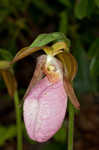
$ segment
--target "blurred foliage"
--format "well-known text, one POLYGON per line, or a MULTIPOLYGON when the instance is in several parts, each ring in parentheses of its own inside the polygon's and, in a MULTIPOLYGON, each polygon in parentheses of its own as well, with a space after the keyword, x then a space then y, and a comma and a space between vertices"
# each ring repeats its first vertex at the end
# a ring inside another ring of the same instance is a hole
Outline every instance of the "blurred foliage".
POLYGON ((13 57, 10 52, 4 49, 0 49, 0 60, 4 60, 11 61, 13 57))
POLYGON ((67 135, 66 132, 66 124, 64 123, 61 128, 60 130, 59 128, 59 130, 55 135, 54 137, 56 141, 61 143, 65 143, 66 139, 67 139, 66 136, 67 135))
MULTIPOLYGON (((75 0, 77 1, 69 0, 60 0, 54 1, 46 0, 16 0, 18 1, 10 0, 0 0, 0 55, 0 60, 11 60, 18 50, 24 47, 29 46, 36 37, 37 36, 42 33, 59 32, 63 32, 71 41, 71 52, 76 58, 78 62, 78 71, 77 75, 75 79, 74 85, 78 94, 88 92, 92 92, 94 93, 99 91, 99 34, 99 0, 75 0), (1 50, 3 50, 3 53, 1 53, 1 50), (10 56, 9 51, 11 54, 10 56), (8 57, 9 54, 9 59, 8 57)), ((11 138, 15 134, 12 126, 6 129, 6 128, 0 125, 0 135, 2 127, 2 134, 6 133, 7 135, 11 130, 11 133, 3 139, 0 143, 4 143, 5 139, 11 138), (8 130, 8 133, 4 132, 8 130)), ((55 135, 54 140, 58 142, 65 141, 65 133, 63 128, 55 135)), ((53 145, 47 144, 45 149, 61 149, 63 148, 56 143, 53 145)), ((3 83, 0 77, 0 87, 3 91, 4 87, 3 83)), ((20 86, 20 90, 22 90, 21 84, 20 86)), ((16 67, 14 72, 17 72, 16 67)), ((0 137, 1 140, 1 134, 0 137)), ((63 145, 64 148, 64 144, 63 145)))
POLYGON ((10 140, 14 137, 16 136, 16 126, 15 125, 11 125, 7 127, 5 127, 1 125, 0 126, 0 146, 2 146, 5 142, 6 140, 10 140))

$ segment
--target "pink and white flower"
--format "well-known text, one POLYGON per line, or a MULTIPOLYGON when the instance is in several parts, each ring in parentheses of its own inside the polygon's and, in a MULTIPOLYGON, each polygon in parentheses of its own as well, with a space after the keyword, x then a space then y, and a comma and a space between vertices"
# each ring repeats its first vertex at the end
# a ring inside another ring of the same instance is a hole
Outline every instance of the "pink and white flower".
MULTIPOLYGON (((47 56, 46 61, 42 68, 43 72, 45 75, 46 76, 36 83, 38 84, 33 85, 30 90, 24 101, 24 108, 23 106, 24 114, 24 120, 26 129, 29 136, 32 139, 39 142, 44 142, 50 139, 61 127, 65 116, 67 104, 67 95, 64 88, 63 79, 63 71, 62 64, 55 58, 51 56, 47 56)), ((35 77, 35 72, 34 75, 35 77)))

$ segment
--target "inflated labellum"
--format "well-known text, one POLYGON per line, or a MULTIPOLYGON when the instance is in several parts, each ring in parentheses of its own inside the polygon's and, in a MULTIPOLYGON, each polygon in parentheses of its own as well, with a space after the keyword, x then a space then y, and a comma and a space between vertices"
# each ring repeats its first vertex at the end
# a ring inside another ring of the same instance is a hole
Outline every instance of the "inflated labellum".
POLYGON ((64 119, 67 105, 67 95, 64 88, 63 79, 63 71, 62 64, 55 58, 51 56, 42 56, 40 57, 35 70, 34 75, 32 79, 28 89, 25 96, 24 105, 24 118, 25 124, 29 137, 34 140, 40 142, 44 142, 51 138, 58 130, 61 126, 64 119), (45 77, 42 78, 42 75, 44 72, 45 76, 45 77), (44 63, 44 57, 46 62, 44 63), (42 63, 43 65, 43 66, 41 65, 42 63), (38 80, 39 78, 39 82, 38 80))

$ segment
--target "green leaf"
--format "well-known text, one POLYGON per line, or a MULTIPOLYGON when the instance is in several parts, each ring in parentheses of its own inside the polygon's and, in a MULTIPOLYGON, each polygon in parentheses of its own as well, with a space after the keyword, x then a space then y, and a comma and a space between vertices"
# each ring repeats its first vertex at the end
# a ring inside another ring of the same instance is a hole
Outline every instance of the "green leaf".
POLYGON ((95 0, 96 6, 99 7, 99 0, 95 0))
POLYGON ((90 64, 90 69, 91 81, 93 85, 93 92, 98 92, 99 90, 99 83, 98 85, 99 81, 99 55, 97 55, 93 57, 90 64))
POLYGON ((0 49, 0 60, 4 60, 11 61, 13 58, 12 54, 8 51, 4 49, 0 49))
POLYGON ((67 7, 71 7, 71 3, 70 0, 58 0, 60 3, 67 7))
POLYGON ((94 5, 95 7, 94 2, 93 0, 80 0, 76 2, 75 8, 74 12, 75 10, 75 15, 78 19, 82 19, 88 16, 90 16, 94 9, 94 5))
POLYGON ((90 47, 88 51, 88 56, 91 58, 97 55, 99 55, 99 38, 98 38, 94 41, 93 42, 90 47))
POLYGON ((76 59, 78 63, 78 71, 76 77, 74 81, 75 84, 74 85, 78 93, 89 92, 91 91, 93 87, 92 88, 90 77, 89 66, 88 57, 87 59, 87 54, 83 48, 82 47, 80 43, 78 42, 74 50, 74 53, 73 53, 76 58, 76 59))
POLYGON ((55 140, 58 142, 65 143, 66 139, 66 128, 64 123, 61 129, 60 127, 60 129, 54 136, 55 140))
POLYGON ((89 16, 94 12, 95 8, 95 4, 94 0, 88 0, 87 15, 88 16, 89 16))
POLYGON ((87 17, 87 12, 88 0, 81 0, 77 1, 75 8, 75 16, 79 19, 83 19, 86 15, 87 17))
POLYGON ((9 140, 16 136, 16 126, 14 125, 8 126, 10 127, 5 127, 1 125, 0 126, 0 146, 4 145, 7 139, 8 140, 9 140))
POLYGON ((41 34, 35 39, 37 40, 33 40, 35 41, 30 45, 30 48, 37 47, 45 46, 46 45, 51 42, 58 41, 63 41, 67 43, 67 47, 70 47, 70 41, 66 38, 64 34, 60 32, 53 32, 55 33, 41 34))
POLYGON ((90 66, 90 70, 91 76, 95 78, 99 76, 99 56, 94 56, 91 61, 90 66))
POLYGON ((68 16, 66 11, 64 11, 60 13, 60 17, 59 30, 60 32, 67 33, 68 27, 68 16))
POLYGON ((39 11, 40 10, 43 12, 48 15, 52 15, 54 12, 54 10, 50 7, 49 6, 46 2, 47 1, 41 1, 33 0, 32 2, 38 9, 39 7, 39 11))

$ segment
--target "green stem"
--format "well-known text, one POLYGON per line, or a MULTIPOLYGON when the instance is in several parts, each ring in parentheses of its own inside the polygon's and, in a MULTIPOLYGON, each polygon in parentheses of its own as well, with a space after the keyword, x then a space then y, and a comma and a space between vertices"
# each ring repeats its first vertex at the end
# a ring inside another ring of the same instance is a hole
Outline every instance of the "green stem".
POLYGON ((73 150, 73 143, 74 129, 74 108, 69 99, 69 118, 68 131, 68 150, 73 150))
POLYGON ((22 150, 22 132, 21 119, 21 113, 19 105, 19 101, 18 92, 16 91, 14 95, 14 99, 16 111, 16 117, 17 131, 17 150, 22 150))

